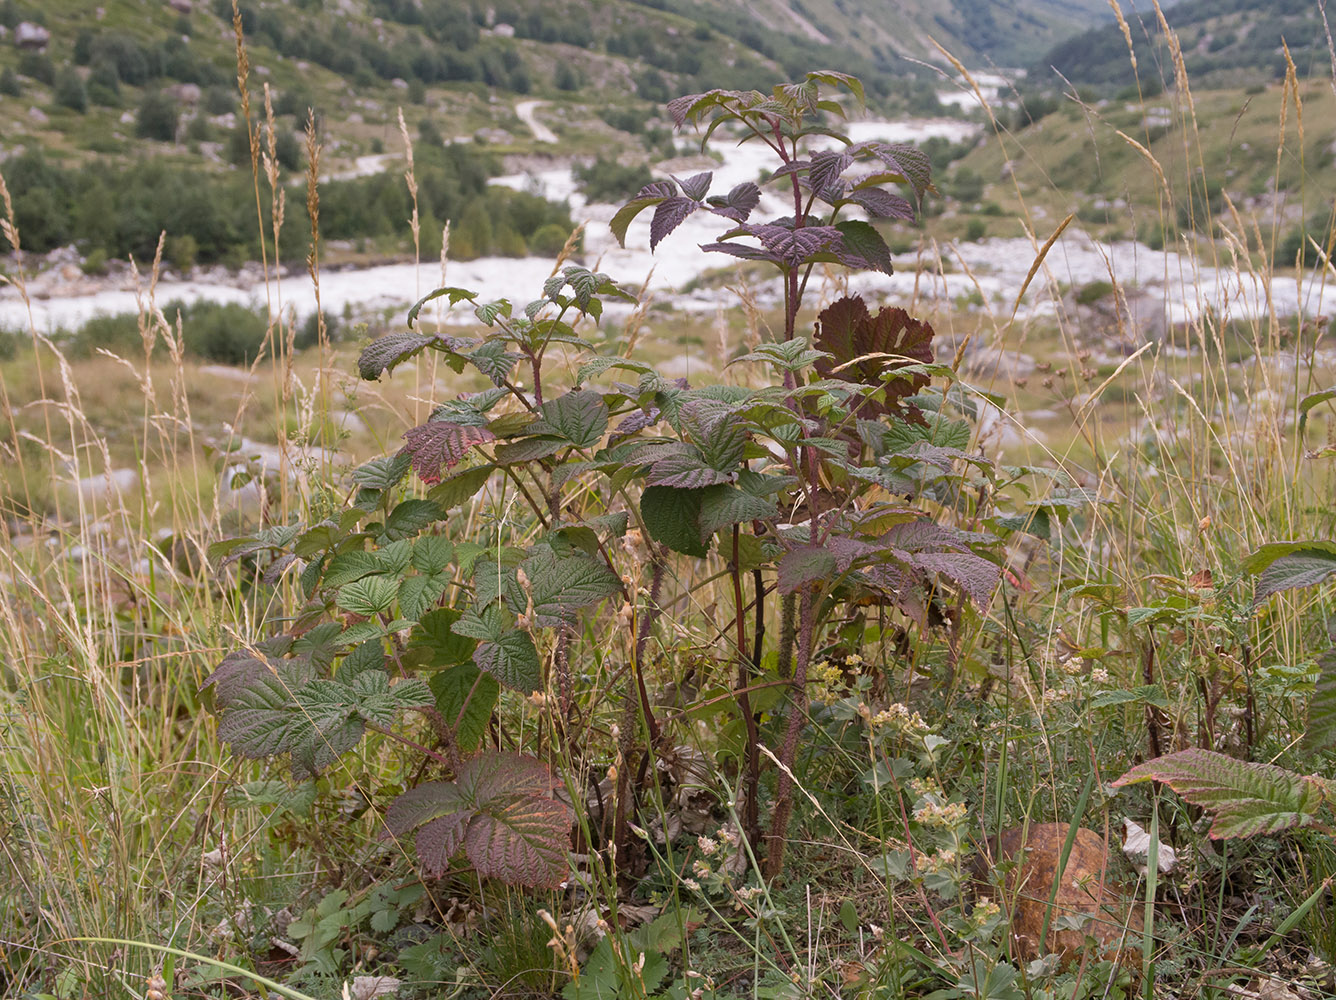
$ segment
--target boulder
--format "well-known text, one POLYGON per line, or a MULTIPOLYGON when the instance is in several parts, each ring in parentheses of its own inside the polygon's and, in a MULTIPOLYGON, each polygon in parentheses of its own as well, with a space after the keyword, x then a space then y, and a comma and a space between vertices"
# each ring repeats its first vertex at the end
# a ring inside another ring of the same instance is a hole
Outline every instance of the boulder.
POLYGON ((1065 868, 1060 865, 1069 826, 1066 822, 1017 827, 989 840, 990 865, 981 857, 975 873, 986 877, 991 867, 1000 874, 1002 899, 997 900, 1009 922, 1012 957, 1025 963, 1056 952, 1064 963, 1079 961, 1090 937, 1095 941, 1096 958, 1108 958, 1126 966, 1139 966, 1143 925, 1141 904, 1120 894, 1114 864, 1104 838, 1090 829, 1078 828, 1065 868), (1048 925, 1046 940, 1042 939, 1046 911, 1056 880, 1057 888, 1048 925))
POLYGON ((169 7, 176 12, 184 15, 188 15, 192 13, 194 8, 193 0, 167 0, 169 7))
POLYGON ((25 21, 18 24, 15 30, 15 43, 17 47, 24 50, 41 51, 45 50, 51 39, 51 33, 46 27, 32 22, 25 21))

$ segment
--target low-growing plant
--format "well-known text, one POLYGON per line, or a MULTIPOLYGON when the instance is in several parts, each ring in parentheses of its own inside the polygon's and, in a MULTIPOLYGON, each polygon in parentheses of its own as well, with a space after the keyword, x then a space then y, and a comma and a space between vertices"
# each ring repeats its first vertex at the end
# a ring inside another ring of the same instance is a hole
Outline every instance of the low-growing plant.
POLYGON ((768 146, 778 163, 768 182, 793 209, 779 218, 753 223, 763 190, 750 181, 711 195, 711 173, 647 184, 612 220, 621 241, 636 216, 651 209, 651 249, 695 212, 718 216, 726 228, 705 250, 765 264, 779 271, 784 292, 784 330, 730 361, 763 378, 760 387, 667 378, 598 327, 610 307, 635 308, 635 297, 607 275, 561 262, 533 302, 483 301, 466 288, 438 288, 409 310, 407 330, 371 342, 358 359, 362 378, 377 379, 428 350, 458 373, 475 368, 491 386, 444 403, 405 435, 402 449, 358 468, 348 504, 318 503, 311 518, 215 545, 225 562, 245 556, 272 582, 290 579, 307 603, 287 629, 230 653, 207 680, 221 717, 217 736, 242 757, 286 757, 295 775, 314 776, 368 737, 393 741, 419 761, 414 778, 387 808, 384 824, 394 838, 415 837, 419 863, 442 876, 461 850, 477 873, 531 886, 557 886, 569 877, 572 822, 589 848, 612 847, 592 877, 626 873, 635 863, 633 840, 655 798, 654 761, 674 757, 676 721, 651 696, 656 632, 670 608, 669 580, 719 578, 733 605, 719 632, 730 646, 727 694, 738 781, 736 812, 748 854, 771 877, 781 874, 795 795, 797 752, 822 651, 878 646, 883 671, 914 633, 942 635, 954 666, 967 619, 988 602, 1001 576, 988 506, 995 477, 991 464, 966 452, 974 403, 952 367, 934 362, 932 327, 893 306, 873 311, 860 295, 843 296, 820 311, 810 336, 799 327, 804 297, 819 265, 891 272, 890 253, 878 225, 912 218, 931 184, 928 158, 911 146, 851 141, 821 119, 844 112, 829 91, 862 100, 859 81, 839 73, 815 73, 770 93, 710 91, 668 105, 677 126, 700 125, 768 146), (470 339, 421 329, 419 313, 434 300, 471 305, 484 334, 470 339), (581 790, 597 746, 595 722, 615 718, 612 787, 587 807, 581 790), (534 742, 500 735, 498 709, 516 695, 536 699, 546 712, 534 742), (502 521, 448 519, 488 485, 507 497, 502 521), (577 659, 596 642, 621 683, 588 686, 577 659), (773 794, 762 785, 767 760, 775 761, 773 794), (560 376, 577 359, 573 386, 560 376), (411 471, 426 491, 405 487, 411 471), (599 384, 611 372, 630 379, 599 384))

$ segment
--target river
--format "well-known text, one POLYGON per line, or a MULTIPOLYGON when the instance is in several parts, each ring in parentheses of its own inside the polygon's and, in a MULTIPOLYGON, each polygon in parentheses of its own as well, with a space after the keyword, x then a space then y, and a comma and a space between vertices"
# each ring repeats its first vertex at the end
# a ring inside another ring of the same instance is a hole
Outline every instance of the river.
MULTIPOLYGON (((1235 319, 1274 311, 1279 315, 1331 313, 1336 306, 1336 292, 1321 281, 1282 276, 1268 280, 1234 269, 1209 267, 1187 253, 1152 250, 1135 242, 1097 243, 1074 226, 1053 246, 1019 311, 1025 317, 1054 312, 1053 284, 1077 287, 1096 281, 1117 281, 1173 323, 1189 320, 1207 310, 1235 319)), ((718 289, 682 290, 705 272, 732 264, 732 258, 699 252, 698 245, 714 240, 727 224, 706 212, 692 216, 651 254, 648 249, 650 212, 643 213, 628 233, 626 249, 619 247, 607 227, 616 206, 586 203, 577 191, 569 166, 495 179, 495 183, 534 190, 550 198, 570 200, 573 218, 586 223, 584 261, 632 288, 645 282, 658 300, 670 299, 681 308, 712 311, 733 301, 732 293, 718 289)), ((325 270, 320 277, 320 299, 328 314, 394 314, 442 283, 474 289, 485 300, 506 296, 522 302, 537 295, 553 264, 549 258, 487 258, 448 263, 443 276, 439 262, 325 270)), ((995 238, 936 247, 927 267, 913 257, 898 258, 896 275, 862 274, 851 277, 852 288, 878 298, 984 302, 1005 317, 1036 256, 1037 244, 1026 238, 995 238)), ((132 286, 110 287, 104 280, 59 284, 44 297, 36 281, 30 312, 13 288, 0 289, 0 329, 72 330, 95 315, 137 311, 137 296, 132 286)), ((303 270, 275 282, 245 284, 236 276, 215 272, 185 280, 162 281, 155 292, 159 304, 174 299, 269 305, 302 318, 315 310, 314 286, 303 270)), ((846 132, 856 141, 873 139, 915 143, 937 135, 957 142, 976 132, 979 126, 956 120, 868 121, 850 123, 846 132)), ((720 194, 739 182, 756 179, 772 162, 769 150, 757 143, 736 144, 732 139, 718 138, 709 144, 716 163, 713 191, 720 194)), ((775 194, 767 194, 754 218, 792 213, 775 194)), ((761 288, 760 302, 774 298, 776 290, 761 288)), ((461 322, 470 318, 469 310, 458 310, 461 322)))

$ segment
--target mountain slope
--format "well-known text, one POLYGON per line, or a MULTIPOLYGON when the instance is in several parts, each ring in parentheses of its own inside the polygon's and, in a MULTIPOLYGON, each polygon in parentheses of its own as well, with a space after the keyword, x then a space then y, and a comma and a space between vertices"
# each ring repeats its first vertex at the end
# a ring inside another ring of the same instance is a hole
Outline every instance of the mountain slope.
MULTIPOLYGON (((1247 85, 1285 76, 1285 44, 1301 76, 1331 74, 1332 60, 1318 4, 1312 0, 1183 0, 1166 13, 1166 20, 1179 41, 1192 84, 1204 87, 1247 85)), ((1054 69, 1075 84, 1127 86, 1135 81, 1125 38, 1117 26, 1110 24, 1071 38, 1053 47, 1035 67, 1031 75, 1054 80, 1054 69)), ((1136 55, 1137 69, 1142 81, 1172 83, 1174 75, 1169 45, 1153 9, 1138 14, 1128 9, 1127 16, 1136 55)))
POLYGON ((655 4, 698 17, 727 18, 754 31, 763 27, 842 47, 891 67, 907 56, 941 65, 945 63, 932 41, 939 43, 965 64, 972 67, 1025 65, 1065 37, 1112 18, 1105 0, 751 0, 743 4, 732 0, 658 0, 655 4))

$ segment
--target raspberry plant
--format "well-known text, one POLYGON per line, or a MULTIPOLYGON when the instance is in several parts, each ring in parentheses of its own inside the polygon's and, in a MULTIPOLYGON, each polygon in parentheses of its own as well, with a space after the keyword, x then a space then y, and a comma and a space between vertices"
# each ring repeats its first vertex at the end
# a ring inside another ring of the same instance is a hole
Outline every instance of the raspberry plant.
POLYGON ((994 471, 968 452, 972 400, 950 367, 934 363, 932 327, 897 308, 872 309, 860 296, 845 296, 820 311, 810 337, 799 327, 804 299, 817 266, 891 272, 891 255, 877 225, 911 218, 931 186, 928 158, 911 146, 852 141, 824 121, 844 114, 833 92, 862 103, 860 82, 841 73, 815 73, 767 94, 714 90, 670 103, 678 127, 703 126, 705 140, 721 128, 773 150, 776 168, 766 183, 793 211, 764 222, 751 221, 765 194, 754 182, 711 195, 711 173, 653 182, 617 213, 611 228, 622 241, 637 214, 652 209, 651 248, 697 211, 715 214, 726 228, 704 250, 771 265, 783 281, 784 333, 731 361, 771 374, 762 388, 666 378, 600 327, 606 303, 636 301, 613 277, 571 264, 558 269, 532 302, 482 301, 467 288, 438 288, 408 312, 408 329, 371 342, 358 361, 362 378, 378 379, 425 351, 435 351, 455 372, 476 368, 492 387, 445 402, 406 435, 401 450, 357 469, 349 502, 306 524, 275 526, 217 547, 224 558, 248 557, 272 580, 294 576, 307 603, 286 631, 228 656, 209 680, 222 714, 218 736, 246 757, 287 756, 295 773, 315 774, 371 733, 421 757, 424 780, 389 803, 385 824, 396 837, 415 833, 419 862, 439 875, 461 847, 479 873, 526 885, 555 885, 567 874, 573 810, 554 791, 575 784, 593 750, 594 692, 582 688, 579 643, 602 628, 621 627, 631 636, 619 691, 616 790, 580 817, 583 836, 626 860, 651 761, 674 754, 674 723, 655 706, 651 642, 669 600, 665 590, 692 559, 724 579, 733 604, 731 680, 743 792, 738 804, 743 831, 771 877, 780 873, 793 803, 795 752, 807 717, 809 667, 822 648, 874 634, 868 613, 894 616, 900 633, 943 631, 953 652, 965 616, 986 605, 1001 576, 994 536, 983 530, 994 471), (453 514, 490 483, 518 497, 527 545, 515 547, 487 529, 467 535, 453 514), (536 746, 502 750, 494 719, 502 699, 539 693, 553 706, 549 739, 536 746), (435 299, 471 306, 483 333, 472 338, 423 331, 417 322, 422 305, 435 299), (769 719, 753 703, 767 647, 776 650, 773 684, 787 691, 769 719), (763 744, 780 762, 763 834, 763 744), (579 356, 574 382, 563 383, 551 355, 579 356), (627 560, 621 540, 637 540, 645 555, 627 560))

